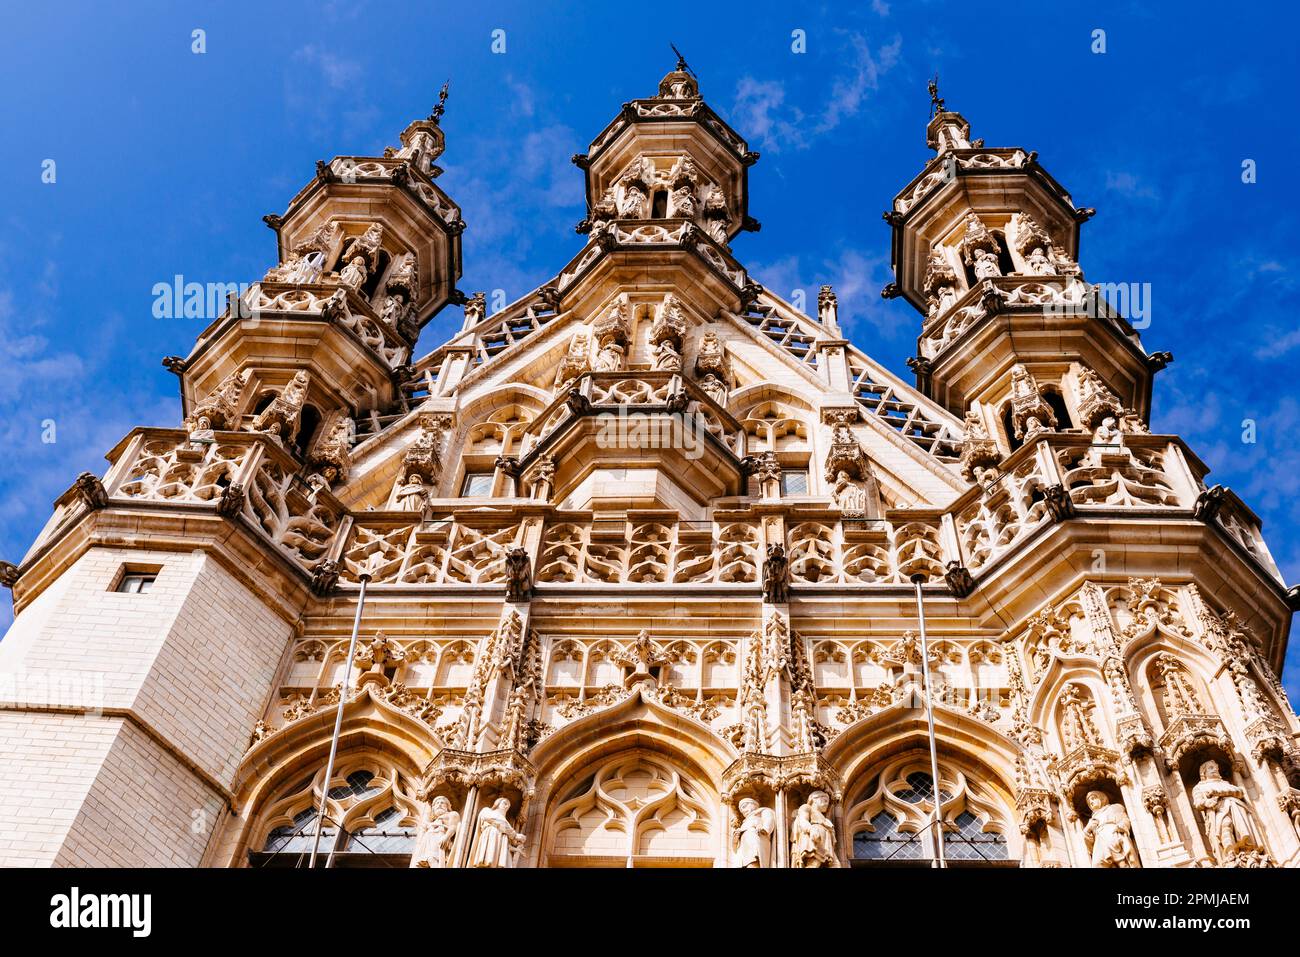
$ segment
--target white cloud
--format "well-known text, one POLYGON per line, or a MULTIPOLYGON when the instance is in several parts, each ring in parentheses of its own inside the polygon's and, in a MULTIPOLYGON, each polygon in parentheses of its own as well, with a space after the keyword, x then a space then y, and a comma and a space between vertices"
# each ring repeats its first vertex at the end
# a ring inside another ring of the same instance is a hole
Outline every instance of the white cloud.
POLYGON ((815 316, 817 294, 821 284, 832 284, 839 303, 839 318, 846 335, 864 338, 870 333, 873 338, 894 339, 911 328, 913 320, 919 327, 920 318, 908 310, 893 308, 880 297, 879 290, 892 276, 887 256, 867 254, 855 249, 843 249, 836 255, 805 267, 798 255, 788 256, 769 264, 754 264, 749 271, 760 283, 787 300, 794 298, 796 290, 804 292, 805 313, 815 316))
POLYGON ((744 76, 738 81, 735 100, 731 112, 733 124, 755 143, 770 151, 807 148, 813 140, 835 129, 845 120, 859 113, 870 94, 878 89, 881 77, 899 63, 903 40, 899 35, 873 52, 866 35, 837 29, 836 33, 847 37, 838 65, 845 67, 834 77, 823 106, 815 113, 808 113, 787 101, 787 89, 783 82, 744 76))
POLYGON ((309 44, 293 52, 293 60, 314 66, 319 72, 321 77, 330 88, 337 90, 343 90, 356 81, 363 74, 359 63, 349 60, 314 44, 309 44))

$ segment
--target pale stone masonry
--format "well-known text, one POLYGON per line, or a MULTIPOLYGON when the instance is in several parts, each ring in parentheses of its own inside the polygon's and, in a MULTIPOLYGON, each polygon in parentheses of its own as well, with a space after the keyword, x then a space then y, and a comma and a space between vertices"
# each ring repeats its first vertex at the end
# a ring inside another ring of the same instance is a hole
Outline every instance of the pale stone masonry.
POLYGON ((0 864, 16 866, 293 866, 305 863, 323 804, 322 865, 446 867, 655 866, 866 867, 903 862, 1036 867, 1274 867, 1300 863, 1300 725, 1278 680, 1298 591, 1284 584, 1252 513, 1177 436, 1149 433, 1154 376, 1172 357, 1147 348, 1079 267, 1081 209, 1028 150, 984 146, 932 90, 930 161, 887 210, 895 278, 881 294, 906 299, 920 313, 913 386, 848 341, 829 285, 804 312, 751 279, 732 244, 759 225, 748 212, 748 175, 760 157, 701 99, 695 76, 680 62, 650 98, 631 100, 575 163, 587 183, 581 249, 549 282, 489 315, 486 296, 457 291, 465 220, 439 184, 443 101, 380 157, 336 156, 268 224, 278 240, 275 265, 200 336, 190 355, 164 360, 181 381, 181 426, 137 428, 110 451, 105 474, 79 476, 22 562, 0 564, 17 616, 0 646, 0 864), (418 331, 449 304, 464 309, 458 333, 422 358, 413 352, 418 331), (924 703, 928 670, 940 782, 932 778, 924 703), (366 602, 352 670, 345 657, 364 582, 366 602), (341 699, 339 760, 328 782, 324 765, 341 699), (929 639, 918 640, 918 582, 929 639))

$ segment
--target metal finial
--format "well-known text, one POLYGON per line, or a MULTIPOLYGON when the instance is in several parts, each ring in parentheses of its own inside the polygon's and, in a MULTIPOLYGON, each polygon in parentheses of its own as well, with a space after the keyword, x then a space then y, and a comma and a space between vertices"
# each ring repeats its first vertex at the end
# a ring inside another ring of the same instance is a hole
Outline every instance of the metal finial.
POLYGON ((449 90, 449 78, 442 86, 439 95, 437 104, 433 109, 430 115, 429 120, 435 123, 439 122, 444 113, 449 90))
POLYGON ((697 76, 694 72, 688 65, 682 53, 677 49, 675 45, 670 42, 670 46, 677 57, 676 71, 689 73, 692 76, 697 76))
POLYGON ((938 94, 938 82, 939 76, 937 71, 927 85, 931 100, 931 104, 930 117, 932 118, 939 113, 945 111, 944 100, 938 94))

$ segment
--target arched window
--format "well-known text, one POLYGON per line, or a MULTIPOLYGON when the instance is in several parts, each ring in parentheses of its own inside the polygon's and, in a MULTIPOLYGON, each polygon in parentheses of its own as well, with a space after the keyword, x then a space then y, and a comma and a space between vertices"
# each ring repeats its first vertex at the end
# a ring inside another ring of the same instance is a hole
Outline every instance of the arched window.
MULTIPOLYGON (((847 815, 854 865, 931 866, 938 852, 934 821, 936 791, 926 755, 912 754, 892 759, 878 774, 871 777, 847 815)), ((941 781, 938 797, 943 827, 942 841, 945 860, 957 866, 1011 864, 1007 834, 1012 830, 1012 817, 995 790, 956 767, 940 765, 941 781)))
MULTIPOLYGON (((328 788, 317 858, 317 867, 407 867, 414 844, 419 810, 414 785, 395 769, 363 757, 340 762, 328 788)), ((250 866, 284 868, 307 867, 316 838, 324 768, 281 793, 263 815, 264 836, 248 854, 250 866)))

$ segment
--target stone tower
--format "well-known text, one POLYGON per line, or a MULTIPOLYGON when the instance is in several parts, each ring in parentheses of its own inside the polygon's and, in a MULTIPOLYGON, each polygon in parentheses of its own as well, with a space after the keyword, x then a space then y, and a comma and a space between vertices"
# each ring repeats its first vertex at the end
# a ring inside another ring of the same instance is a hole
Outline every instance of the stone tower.
POLYGON ((1294 605, 1247 506, 1221 486, 1178 436, 1149 434, 1152 375, 1165 362, 1076 265, 1082 211, 1026 150, 985 148, 935 95, 927 138, 936 155, 890 209, 897 294, 924 312, 913 388, 846 339, 830 285, 807 316, 753 280, 740 259, 754 151, 702 98, 697 78, 681 59, 650 98, 630 100, 575 163, 587 182, 581 248, 550 280, 490 316, 484 294, 459 294, 461 215, 436 184, 440 113, 411 125, 384 158, 337 157, 275 218, 280 262, 180 357, 184 426, 136 429, 111 451, 106 475, 79 477, 22 564, 2 566, 18 615, 0 650, 0 670, 21 679, 0 703, 0 826, 0 862, 297 866, 310 850, 322 806, 325 858, 333 866, 861 866, 935 859, 986 866, 1282 866, 1300 862, 1300 728, 1278 680, 1294 605), (417 330, 448 302, 465 309, 458 333, 422 358, 410 356, 417 330), (939 781, 929 765, 924 675, 930 673, 939 781), (326 754, 340 713, 339 763, 325 781, 326 754), (918 641, 917 579, 930 641, 918 641), (350 672, 346 656, 354 619, 361 638, 350 672))

